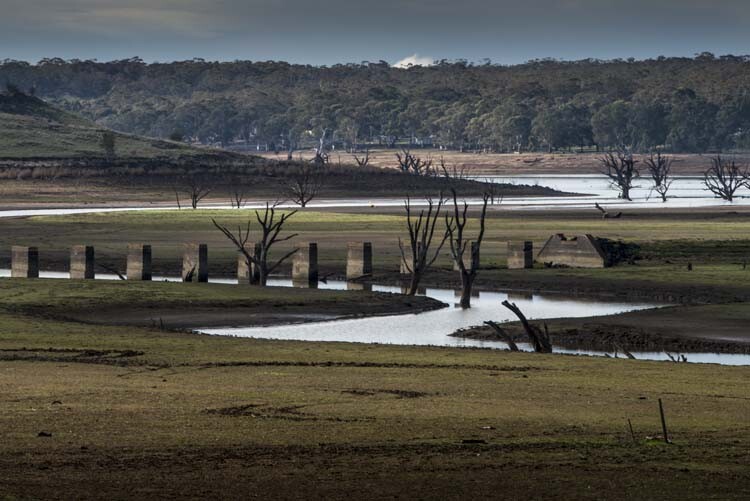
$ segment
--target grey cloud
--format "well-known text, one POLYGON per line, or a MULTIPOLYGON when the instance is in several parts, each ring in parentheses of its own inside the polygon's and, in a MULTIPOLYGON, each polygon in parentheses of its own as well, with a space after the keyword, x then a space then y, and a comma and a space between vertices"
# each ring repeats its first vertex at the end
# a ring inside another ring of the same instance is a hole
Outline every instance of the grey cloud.
POLYGON ((48 56, 114 58, 140 55, 148 60, 182 59, 197 56, 212 59, 283 59, 316 64, 385 59, 394 62, 417 52, 439 58, 465 58, 474 60, 486 57, 505 63, 546 56, 565 58, 688 55, 705 49, 719 53, 743 53, 750 42, 746 27, 750 17, 750 2, 743 0, 559 0, 382 0, 378 2, 347 0, 221 0, 214 1, 180 0, 0 0, 0 57, 35 59, 48 56))

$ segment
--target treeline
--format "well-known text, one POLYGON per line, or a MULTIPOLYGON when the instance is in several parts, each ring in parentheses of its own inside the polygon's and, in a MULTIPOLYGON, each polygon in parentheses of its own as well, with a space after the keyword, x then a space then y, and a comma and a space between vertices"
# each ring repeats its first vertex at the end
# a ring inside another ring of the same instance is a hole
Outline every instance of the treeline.
POLYGON ((597 148, 603 150, 625 147, 637 151, 707 152, 750 148, 750 59, 746 56, 716 56, 706 53, 693 58, 661 58, 643 61, 628 60, 563 62, 545 59, 514 66, 443 61, 431 67, 394 68, 384 62, 317 67, 276 62, 207 62, 202 60, 147 64, 138 59, 107 62, 49 59, 34 65, 9 59, 0 64, 0 83, 7 82, 115 130, 149 136, 284 151, 307 147, 363 148, 367 145, 426 145, 457 150, 483 150, 500 152, 557 150, 568 148, 597 148))

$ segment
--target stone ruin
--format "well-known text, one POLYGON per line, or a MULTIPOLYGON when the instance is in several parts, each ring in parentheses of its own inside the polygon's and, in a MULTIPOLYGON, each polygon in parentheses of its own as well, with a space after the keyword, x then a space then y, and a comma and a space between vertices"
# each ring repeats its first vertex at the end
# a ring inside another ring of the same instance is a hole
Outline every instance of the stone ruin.
POLYGON ((151 261, 152 253, 151 246, 142 244, 133 243, 128 245, 128 249, 126 271, 127 280, 148 281, 152 280, 151 261))
POLYGON ((533 252, 533 242, 529 241, 522 241, 518 242, 512 241, 508 241, 507 265, 508 269, 526 269, 533 268, 534 259, 533 252))
POLYGON ((292 282, 295 287, 308 288, 317 288, 318 284, 318 252, 317 243, 303 243, 293 257, 292 264, 292 282))
POLYGON ((567 237, 563 234, 555 234, 550 237, 540 250, 537 256, 537 261, 541 262, 548 266, 564 266, 582 268, 603 268, 609 265, 609 261, 598 240, 589 234, 567 237))
POLYGON ((208 249, 206 244, 192 243, 185 243, 184 247, 182 273, 182 278, 183 282, 208 282, 208 249))
POLYGON ((37 247, 12 246, 11 271, 11 277, 16 278, 39 278, 39 255, 37 247))
POLYGON ((76 245, 71 248, 69 273, 71 279, 95 279, 95 251, 93 246, 81 245, 76 245))

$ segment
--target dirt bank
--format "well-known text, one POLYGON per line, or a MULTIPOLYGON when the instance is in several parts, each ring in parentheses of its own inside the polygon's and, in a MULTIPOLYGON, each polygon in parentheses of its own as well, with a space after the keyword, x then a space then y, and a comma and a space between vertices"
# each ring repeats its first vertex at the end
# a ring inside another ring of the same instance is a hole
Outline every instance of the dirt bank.
POLYGON ((268 326, 273 325, 336 320, 387 315, 414 314, 442 308, 447 305, 430 298, 393 295, 388 294, 389 299, 378 303, 369 302, 365 304, 323 304, 313 301, 295 305, 283 305, 263 304, 255 306, 238 306, 158 307, 149 308, 124 306, 115 308, 90 309, 73 311, 64 315, 64 319, 79 322, 120 326, 143 326, 174 330, 179 329, 268 326))
MULTIPOLYGON (((750 334, 747 327, 750 323, 750 303, 733 303, 718 305, 679 306, 637 311, 614 315, 596 317, 551 319, 543 321, 548 326, 553 344, 569 348, 600 350, 610 352, 625 349, 631 351, 704 352, 727 353, 750 353, 750 334)), ((473 339, 499 341, 504 340, 486 326, 479 326, 455 332, 452 336, 473 339)), ((503 326, 514 340, 521 342, 528 341, 520 323, 514 322, 503 326)), ((541 325, 541 321, 535 323, 541 325)))
MULTIPOLYGON (((448 151, 442 151, 434 149, 414 149, 413 153, 424 158, 442 159, 450 166, 455 165, 470 175, 526 175, 549 174, 593 174, 601 172, 601 160, 603 153, 589 152, 566 152, 546 153, 538 152, 515 154, 517 153, 484 153, 448 151)), ((711 155, 695 154, 677 154, 671 155, 674 159, 673 174, 684 175, 701 175, 710 165, 711 155)), ((397 167, 396 154, 401 150, 393 149, 379 149, 369 151, 370 165, 385 168, 393 168, 397 167)), ((276 155, 270 153, 262 155, 267 158, 278 159, 276 155)), ((311 159, 313 154, 305 152, 302 158, 311 159)), ((744 154, 737 159, 742 162, 748 160, 744 154)), ((352 161, 349 155, 341 155, 344 160, 352 161)))

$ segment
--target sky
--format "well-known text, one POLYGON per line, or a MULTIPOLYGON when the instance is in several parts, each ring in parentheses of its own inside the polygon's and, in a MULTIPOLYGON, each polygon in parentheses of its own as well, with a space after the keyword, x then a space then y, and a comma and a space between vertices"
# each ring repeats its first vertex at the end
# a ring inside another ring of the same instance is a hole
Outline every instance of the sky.
POLYGON ((750 54, 750 0, 380 0, 368 2, 357 0, 0 0, 0 57, 34 62, 46 57, 109 60, 140 57, 147 61, 168 61, 201 58, 208 60, 280 60, 317 65, 367 61, 410 62, 424 65, 435 59, 491 60, 496 63, 513 64, 544 57, 571 60, 590 58, 647 58, 659 56, 689 56, 706 51, 721 54, 750 54))

